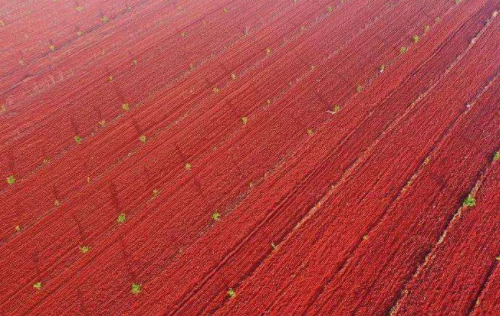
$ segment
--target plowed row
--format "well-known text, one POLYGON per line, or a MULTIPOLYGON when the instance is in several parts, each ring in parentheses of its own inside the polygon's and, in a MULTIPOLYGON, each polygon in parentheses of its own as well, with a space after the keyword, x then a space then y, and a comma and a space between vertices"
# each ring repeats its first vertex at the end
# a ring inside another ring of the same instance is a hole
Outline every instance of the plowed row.
POLYGON ((1 67, 0 106, 0 206, 0 315, 481 315, 497 315, 500 252, 498 234, 500 139, 500 3, 495 0, 368 0, 234 0, 172 1, 128 0, 46 0, 0 3, 1 67))

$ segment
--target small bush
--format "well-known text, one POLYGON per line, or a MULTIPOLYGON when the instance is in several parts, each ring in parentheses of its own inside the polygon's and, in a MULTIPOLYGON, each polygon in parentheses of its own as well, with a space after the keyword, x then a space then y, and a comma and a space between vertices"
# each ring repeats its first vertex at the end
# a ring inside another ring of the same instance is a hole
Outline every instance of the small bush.
POLYGON ((137 283, 133 283, 131 289, 131 293, 135 295, 137 295, 141 293, 142 289, 142 285, 137 283))
POLYGON ((16 183, 16 180, 14 176, 12 175, 10 176, 8 176, 7 179, 7 183, 10 185, 12 185, 16 183))
POLYGON ((126 214, 124 213, 122 213, 118 216, 117 221, 117 222, 121 224, 125 223, 126 219, 126 214))
POLYGON ((228 295, 232 300, 235 296, 236 298, 236 293, 231 287, 227 292, 228 295))
POLYGON ((493 162, 495 162, 499 160, 500 160, 500 152, 499 151, 495 152, 495 153, 493 157, 493 162))
POLYGON ((473 196, 469 194, 465 200, 464 199, 463 206, 468 207, 474 207, 476 205, 476 201, 474 197, 473 196))

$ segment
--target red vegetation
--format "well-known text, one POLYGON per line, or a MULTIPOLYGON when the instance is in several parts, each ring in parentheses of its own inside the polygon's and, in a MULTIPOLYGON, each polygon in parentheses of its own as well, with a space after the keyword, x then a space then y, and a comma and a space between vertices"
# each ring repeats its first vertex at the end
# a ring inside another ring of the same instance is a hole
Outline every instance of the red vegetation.
POLYGON ((0 312, 5 315, 499 315, 500 253, 499 195, 500 131, 500 2, 493 0, 370 0, 231 0, 127 0, 66 0, 20 1, 8 0, 0 4, 0 77, 0 218, 0 312))

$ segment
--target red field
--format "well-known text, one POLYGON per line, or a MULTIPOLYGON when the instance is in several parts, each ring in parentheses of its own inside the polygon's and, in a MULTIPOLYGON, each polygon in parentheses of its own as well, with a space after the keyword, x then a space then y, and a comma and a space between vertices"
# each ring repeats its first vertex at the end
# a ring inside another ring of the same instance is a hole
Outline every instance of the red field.
POLYGON ((416 315, 500 315, 500 29, 499 0, 23 0, 2 0, 0 8, 0 315, 277 315, 416 315))

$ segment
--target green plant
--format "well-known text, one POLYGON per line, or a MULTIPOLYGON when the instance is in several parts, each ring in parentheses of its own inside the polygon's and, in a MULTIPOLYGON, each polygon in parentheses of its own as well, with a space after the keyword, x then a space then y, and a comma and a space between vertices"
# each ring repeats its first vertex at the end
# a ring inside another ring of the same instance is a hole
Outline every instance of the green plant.
POLYGON ((125 223, 126 219, 126 214, 124 213, 122 213, 118 216, 117 221, 117 222, 121 224, 125 223))
POLYGON ((153 198, 154 198, 158 197, 159 193, 159 190, 158 189, 154 189, 153 192, 153 198))
POLYGON ((359 93, 363 91, 363 86, 359 84, 358 84, 356 88, 356 92, 359 93))
POLYGON ((493 157, 493 161, 495 162, 499 160, 500 160, 500 152, 499 151, 495 152, 495 153, 493 157))
POLYGON ((336 113, 340 112, 341 108, 340 105, 336 104, 337 105, 334 105, 332 110, 327 110, 327 113, 334 114, 338 114, 336 113))
POLYGON ((18 232, 22 231, 21 230, 21 226, 20 225, 16 225, 15 227, 15 231, 18 232))
POLYGON ((125 111, 130 111, 130 105, 127 103, 123 103, 122 105, 122 109, 125 111))
POLYGON ((415 43, 418 43, 420 39, 421 38, 417 35, 415 35, 412 37, 412 41, 415 43))
POLYGON ((228 296, 232 299, 236 296, 236 292, 231 288, 227 291, 228 296))
POLYGON ((277 249, 277 245, 273 242, 271 244, 272 249, 275 250, 277 249))
POLYGON ((468 207, 474 207, 476 205, 476 201, 474 197, 470 194, 469 194, 465 200, 464 199, 463 206, 468 207))
POLYGON ((221 214, 217 212, 213 214, 212 217, 214 221, 219 221, 220 215, 221 214))
POLYGON ((139 139, 142 143, 146 143, 146 136, 145 135, 141 135, 139 138, 139 139))
POLYGON ((407 51, 407 47, 404 47, 404 46, 400 48, 400 52, 401 54, 405 54, 407 51))
POLYGON ((77 144, 81 144, 82 142, 82 138, 80 136, 76 135, 74 138, 74 139, 77 144))
POLYGON ((36 282, 35 284, 34 282, 33 288, 37 290, 41 290, 42 288, 42 282, 36 282))
POLYGON ((379 72, 382 73, 385 71, 385 66, 383 63, 379 68, 379 72))
POLYGON ((310 136, 314 135, 314 130, 310 128, 311 129, 307 129, 307 134, 310 136))
POLYGON ((7 179, 7 183, 10 185, 12 185, 16 183, 16 180, 14 176, 12 175, 10 176, 8 176, 7 179))
POLYGON ((185 165, 185 169, 187 170, 191 170, 192 166, 190 163, 186 163, 185 165))
POLYGON ((88 246, 80 246, 79 248, 82 253, 85 254, 89 252, 90 251, 90 247, 88 246))
POLYGON ((142 285, 137 283, 133 283, 131 289, 131 293, 135 295, 138 295, 142 290, 142 285))
POLYGON ((242 117, 241 120, 243 125, 246 125, 248 121, 248 117, 242 117))

